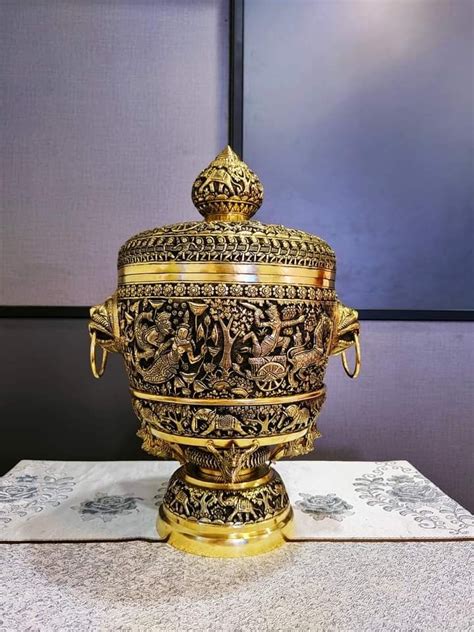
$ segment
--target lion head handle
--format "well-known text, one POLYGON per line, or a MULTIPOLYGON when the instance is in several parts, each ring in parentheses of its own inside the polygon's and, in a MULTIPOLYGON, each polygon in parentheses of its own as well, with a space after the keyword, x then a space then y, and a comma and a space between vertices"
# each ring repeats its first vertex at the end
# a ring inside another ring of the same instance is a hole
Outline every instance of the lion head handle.
POLYGON ((336 308, 334 333, 331 345, 331 355, 337 355, 341 354, 342 364, 347 375, 352 378, 356 378, 359 374, 361 365, 361 356, 359 336, 360 332, 360 324, 358 318, 358 312, 354 309, 345 306, 339 301, 336 308), (350 346, 355 346, 355 365, 353 371, 349 370, 345 353, 350 346))
POLYGON ((94 306, 90 308, 90 319, 88 327, 91 341, 90 348, 90 359, 91 369, 94 377, 99 378, 103 375, 106 365, 108 354, 110 352, 121 352, 121 347, 116 295, 114 294, 102 304, 94 306), (102 348, 102 360, 98 369, 96 362, 96 350, 98 345, 102 348))

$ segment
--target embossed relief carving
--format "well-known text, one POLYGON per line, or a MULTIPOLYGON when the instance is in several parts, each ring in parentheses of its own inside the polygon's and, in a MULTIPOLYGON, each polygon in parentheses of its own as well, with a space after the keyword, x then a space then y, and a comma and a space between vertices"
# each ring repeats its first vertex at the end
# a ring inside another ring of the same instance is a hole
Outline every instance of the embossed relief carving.
POLYGON ((252 220, 244 223, 213 222, 208 225, 202 222, 185 222, 145 231, 131 238, 120 250, 118 260, 119 267, 135 263, 177 261, 219 261, 257 263, 277 263, 281 265, 294 265, 335 270, 335 252, 321 239, 298 230, 284 227, 280 225, 268 225, 252 220))
POLYGON ((158 532, 177 548, 210 555, 252 554, 272 549, 284 541, 284 535, 275 532, 286 529, 292 519, 288 497, 279 476, 269 465, 277 459, 308 453, 319 436, 317 419, 325 398, 323 380, 329 354, 340 354, 345 372, 355 378, 360 370, 359 315, 339 303, 334 289, 336 264, 335 253, 320 237, 279 225, 266 225, 250 219, 263 201, 263 188, 256 174, 227 146, 198 176, 192 188, 192 199, 205 221, 179 223, 143 232, 129 239, 118 252, 119 286, 111 299, 91 310, 90 364, 94 377, 101 377, 109 350, 123 354, 144 449, 154 456, 177 459, 183 466, 172 477, 159 514, 158 532), (351 369, 344 353, 352 345, 355 349, 355 363, 351 369), (220 528, 203 527, 205 522, 220 528))
POLYGON ((218 217, 223 216, 228 218, 229 214, 236 213, 240 216, 241 221, 250 218, 261 205, 263 200, 263 187, 258 177, 237 155, 228 145, 197 177, 192 188, 192 201, 201 214, 206 218, 218 217))
POLYGON ((325 397, 324 393, 317 398, 297 403, 288 404, 244 406, 225 406, 207 407, 184 404, 172 404, 134 399, 134 405, 138 418, 147 425, 165 433, 208 438, 241 438, 287 434, 300 431, 308 427, 317 416, 324 402, 325 397))
POLYGON ((275 460, 303 455, 313 451, 316 439, 320 438, 321 434, 318 429, 317 424, 317 418, 314 418, 307 431, 304 436, 296 440, 286 443, 279 447, 272 457, 275 460))
POLYGON ((167 508, 179 516, 193 520, 217 524, 258 522, 270 518, 284 510, 289 505, 289 499, 281 479, 276 475, 274 479, 266 484, 256 488, 243 490, 219 491, 189 486, 182 481, 177 472, 171 479, 164 501, 167 508))
POLYGON ((276 285, 272 286, 255 283, 250 284, 238 283, 153 283, 148 284, 128 284, 120 286, 117 293, 119 298, 169 297, 174 296, 180 298, 192 298, 201 297, 206 298, 214 296, 219 297, 228 296, 238 298, 270 298, 296 300, 325 301, 335 301, 337 297, 334 289, 324 288, 316 288, 312 286, 298 285, 276 285))
POLYGON ((133 408, 140 422, 140 427, 136 434, 142 441, 142 449, 153 456, 171 459, 177 459, 180 463, 184 461, 184 456, 183 449, 177 444, 168 442, 157 437, 152 434, 152 428, 157 426, 157 419, 153 411, 149 408, 139 399, 133 399, 133 408))
POLYGON ((131 382, 135 388, 160 395, 207 398, 243 398, 259 396, 278 395, 315 390, 321 387, 331 343, 334 302, 329 301, 318 304, 310 301, 271 301, 276 287, 263 286, 254 290, 269 296, 241 299, 229 298, 230 287, 223 283, 200 287, 205 295, 207 286, 211 288, 215 298, 183 298, 184 284, 170 284, 173 296, 158 298, 121 299, 118 304, 123 350, 131 382))
MULTIPOLYGON (((220 470, 222 473, 222 458, 218 458, 207 448, 203 449, 194 447, 185 447, 183 450, 185 454, 187 463, 214 470, 220 470)), ((244 459, 243 466, 247 468, 254 468, 268 463, 272 457, 274 450, 270 447, 261 447, 256 450, 246 454, 244 459)), ((220 480, 224 481, 226 479, 223 473, 220 480)), ((226 449, 220 450, 221 454, 226 452, 226 449)))

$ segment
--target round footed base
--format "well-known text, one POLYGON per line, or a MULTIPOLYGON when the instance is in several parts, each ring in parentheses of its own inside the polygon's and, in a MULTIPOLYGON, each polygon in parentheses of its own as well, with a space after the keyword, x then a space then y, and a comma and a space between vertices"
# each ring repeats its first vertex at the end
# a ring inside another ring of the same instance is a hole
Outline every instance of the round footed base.
POLYGON ((214 525, 193 521, 177 516, 161 504, 157 523, 157 529, 160 536, 166 539, 169 544, 178 549, 186 552, 203 556, 229 558, 252 556, 265 553, 277 548, 285 543, 290 534, 293 515, 290 505, 284 511, 270 519, 259 522, 239 525, 214 525))
POLYGON ((207 472, 194 468, 182 467, 175 472, 171 478, 159 512, 157 527, 159 535, 176 548, 199 555, 215 557, 236 557, 256 555, 276 548, 284 543, 289 536, 292 522, 292 512, 283 482, 276 471, 267 466, 248 470, 244 478, 234 482, 225 482, 207 472))

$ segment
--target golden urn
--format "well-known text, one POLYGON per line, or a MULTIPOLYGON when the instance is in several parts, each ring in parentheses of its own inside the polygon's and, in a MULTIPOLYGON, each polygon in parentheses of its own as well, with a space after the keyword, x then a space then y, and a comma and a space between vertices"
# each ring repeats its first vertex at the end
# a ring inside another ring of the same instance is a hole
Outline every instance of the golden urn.
POLYGON ((118 260, 118 288, 108 300, 90 309, 91 367, 95 378, 103 375, 108 352, 115 351, 123 355, 128 375, 133 406, 140 423, 139 435, 145 451, 155 456, 179 461, 181 466, 171 478, 159 512, 157 533, 177 548, 202 555, 232 557, 257 554, 280 546, 291 533, 292 511, 284 484, 270 462, 311 452, 318 437, 317 419, 325 398, 324 375, 329 355, 341 354, 346 374, 355 378, 360 368, 359 325, 357 312, 340 304, 335 291, 335 253, 323 239, 302 231, 251 220, 263 201, 263 188, 256 174, 228 147, 195 179, 191 198, 205 220, 180 223, 145 231, 129 239, 120 249, 118 260), (355 346, 355 368, 350 372, 344 353, 351 345, 355 346), (96 361, 97 346, 102 348, 101 362, 96 361))

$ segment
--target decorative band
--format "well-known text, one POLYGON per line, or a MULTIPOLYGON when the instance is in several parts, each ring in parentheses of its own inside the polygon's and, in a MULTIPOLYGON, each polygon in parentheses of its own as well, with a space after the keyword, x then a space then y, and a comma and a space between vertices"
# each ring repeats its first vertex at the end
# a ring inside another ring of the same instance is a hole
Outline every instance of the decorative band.
POLYGON ((320 389, 306 393, 301 393, 284 396, 269 397, 243 398, 221 398, 217 399, 203 398, 193 398, 177 397, 165 395, 158 395, 144 392, 133 389, 130 389, 133 396, 139 399, 168 403, 172 403, 186 405, 219 406, 251 406, 264 405, 287 404, 321 397, 325 392, 325 387, 320 389))
POLYGON ((335 301, 337 297, 335 289, 316 287, 312 285, 306 286, 301 284, 293 285, 246 283, 189 283, 151 282, 136 284, 131 283, 118 285, 117 295, 119 299, 163 297, 170 299, 187 299, 194 300, 198 298, 208 299, 214 297, 220 299, 224 298, 252 300, 256 298, 285 300, 292 302, 300 302, 305 300, 330 302, 335 301))
MULTIPOLYGON (((308 432, 308 427, 299 431, 291 433, 268 436, 245 438, 213 438, 212 442, 215 447, 227 448, 233 445, 243 448, 252 446, 257 439, 260 447, 276 445, 294 441, 301 438, 308 432)), ((209 440, 207 437, 202 438, 186 436, 181 434, 177 435, 161 431, 152 426, 149 431, 156 437, 171 443, 176 443, 184 445, 207 447, 209 440)))
POLYGON ((198 478, 191 475, 186 472, 184 472, 181 478, 188 483, 195 486, 211 489, 224 489, 228 490, 249 489, 261 486, 274 479, 274 470, 270 469, 267 473, 258 478, 245 481, 241 481, 232 483, 226 483, 221 480, 217 481, 213 481, 202 478, 198 478))
POLYGON ((214 282, 267 283, 312 285, 316 287, 334 288, 335 270, 323 269, 313 269, 294 266, 285 266, 273 264, 240 264, 213 262, 205 263, 191 262, 187 263, 169 262, 165 263, 142 263, 126 265, 118 270, 119 284, 148 283, 153 283, 165 281, 214 282))

